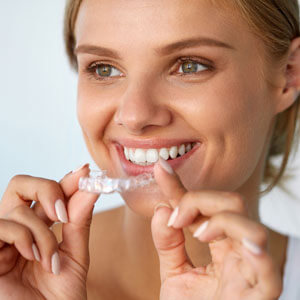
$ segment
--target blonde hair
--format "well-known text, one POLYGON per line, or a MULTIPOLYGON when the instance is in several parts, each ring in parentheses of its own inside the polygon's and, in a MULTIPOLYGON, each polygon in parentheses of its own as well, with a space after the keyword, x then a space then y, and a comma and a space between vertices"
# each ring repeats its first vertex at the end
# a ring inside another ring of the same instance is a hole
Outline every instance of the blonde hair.
MULTIPOLYGON (((283 62, 284 64, 292 40, 300 36, 299 13, 299 6, 297 0, 234 0, 232 2, 252 29, 264 42, 269 61, 283 62)), ((296 136, 297 123, 299 110, 300 95, 291 107, 277 116, 275 126, 271 140, 269 150, 266 161, 266 165, 264 175, 264 182, 269 184, 266 191, 270 191, 273 187, 277 185, 282 178, 287 165, 296 136), (279 155, 282 156, 281 164, 277 169, 271 162, 272 158, 279 155)), ((74 32, 77 15, 81 4, 83 0, 67 0, 65 12, 64 27, 64 37, 66 50, 71 66, 77 71, 77 61, 74 52, 76 41, 74 32)), ((223 4, 228 6, 228 0, 223 0, 223 4)), ((211 0, 219 4, 222 0, 211 0)))

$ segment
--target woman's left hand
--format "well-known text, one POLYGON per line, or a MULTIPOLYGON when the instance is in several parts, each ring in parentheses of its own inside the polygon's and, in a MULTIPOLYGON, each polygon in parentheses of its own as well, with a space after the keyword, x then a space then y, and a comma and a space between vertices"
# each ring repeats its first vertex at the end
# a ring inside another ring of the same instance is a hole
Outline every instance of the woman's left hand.
POLYGON ((248 215, 244 201, 238 193, 211 191, 188 192, 181 183, 177 175, 168 173, 157 164, 155 168, 155 176, 160 187, 164 194, 170 199, 170 203, 174 209, 172 215, 172 209, 165 206, 158 206, 152 220, 152 232, 155 246, 159 255, 161 283, 160 300, 268 300, 278 299, 282 290, 282 281, 279 269, 276 265, 267 251, 268 237, 268 231, 263 225, 250 219, 248 215), (185 241, 183 231, 187 226, 200 241, 208 243, 212 260, 208 266, 200 267, 194 267, 190 261, 185 250, 185 241))

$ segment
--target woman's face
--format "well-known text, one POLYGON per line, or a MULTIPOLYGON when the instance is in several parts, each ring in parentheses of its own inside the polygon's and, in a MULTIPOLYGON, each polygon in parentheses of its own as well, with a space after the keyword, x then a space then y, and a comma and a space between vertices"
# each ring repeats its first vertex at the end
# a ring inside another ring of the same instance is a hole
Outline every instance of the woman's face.
MULTIPOLYGON (((109 176, 122 177, 151 171, 158 153, 176 156, 176 149, 188 153, 169 161, 180 177, 184 185, 190 190, 207 189, 238 190, 250 181, 262 161, 267 138, 275 112, 274 104, 271 100, 274 93, 264 77, 263 43, 254 35, 240 17, 229 10, 215 6, 206 0, 169 0, 84 0, 80 8, 75 29, 76 47, 79 69, 78 94, 78 117, 88 149, 99 167, 108 170, 109 176), (129 149, 131 159, 139 162, 132 162, 126 159, 124 154, 125 148, 129 149), (150 161, 142 163, 145 158, 150 161)), ((130 192, 123 196, 129 206, 138 213, 151 216, 155 204, 163 198, 155 184, 146 194, 141 191, 130 192)))

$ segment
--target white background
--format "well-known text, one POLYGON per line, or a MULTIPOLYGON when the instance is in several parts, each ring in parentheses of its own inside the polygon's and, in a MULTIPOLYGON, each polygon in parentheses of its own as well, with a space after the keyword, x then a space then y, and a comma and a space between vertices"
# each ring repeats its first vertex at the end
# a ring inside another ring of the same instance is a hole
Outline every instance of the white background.
MULTIPOLYGON (((76 117, 76 75, 70 68, 64 50, 62 30, 63 30, 63 13, 65 0, 29 0, 25 1, 15 0, 6 1, 0 0, 0 108, 0 195, 2 195, 11 177, 16 174, 26 174, 58 180, 66 173, 86 162, 92 162, 84 144, 76 117)), ((300 172, 296 171, 297 176, 289 184, 289 190, 295 194, 295 199, 277 190, 261 200, 261 212, 263 221, 268 225, 284 233, 290 233, 300 236, 300 198, 298 193, 300 184, 300 172)), ((100 197, 95 210, 107 209, 124 204, 118 195, 100 197)), ((299 165, 300 155, 298 155, 298 163, 293 162, 293 166, 299 165)))

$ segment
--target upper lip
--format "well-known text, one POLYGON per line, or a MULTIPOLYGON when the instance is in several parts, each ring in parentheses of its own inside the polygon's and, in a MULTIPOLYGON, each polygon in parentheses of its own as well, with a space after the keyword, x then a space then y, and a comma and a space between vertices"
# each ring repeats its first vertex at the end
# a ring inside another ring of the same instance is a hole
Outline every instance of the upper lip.
POLYGON ((166 139, 162 138, 148 139, 129 139, 122 138, 118 139, 115 139, 114 142, 119 144, 127 148, 134 148, 149 149, 153 148, 154 149, 165 148, 169 148, 173 146, 178 146, 184 144, 192 143, 197 142, 195 143, 200 143, 200 142, 194 139, 166 139))

